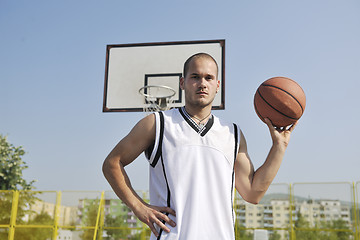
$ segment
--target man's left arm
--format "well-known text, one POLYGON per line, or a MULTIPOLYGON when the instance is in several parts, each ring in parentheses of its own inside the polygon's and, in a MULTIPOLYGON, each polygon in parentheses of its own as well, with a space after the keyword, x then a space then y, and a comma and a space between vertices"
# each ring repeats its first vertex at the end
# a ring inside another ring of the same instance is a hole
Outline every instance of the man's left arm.
POLYGON ((261 166, 255 171, 252 163, 248 154, 246 140, 242 132, 240 138, 240 148, 235 163, 235 185, 237 190, 244 200, 254 204, 257 204, 265 194, 276 175, 279 169, 287 147, 289 142, 291 133, 295 127, 296 123, 289 128, 275 128, 267 118, 266 123, 269 129, 273 144, 263 165, 261 166))

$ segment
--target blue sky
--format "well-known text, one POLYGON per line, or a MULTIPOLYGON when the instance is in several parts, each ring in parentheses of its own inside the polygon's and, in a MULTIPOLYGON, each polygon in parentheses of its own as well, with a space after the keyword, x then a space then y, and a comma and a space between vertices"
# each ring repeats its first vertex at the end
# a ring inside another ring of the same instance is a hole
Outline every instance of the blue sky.
MULTIPOLYGON (((360 181, 360 151, 358 138, 360 129, 357 123, 360 114, 358 89, 360 89, 360 2, 353 0, 338 1, 328 0, 318 0, 290 1, 286 0, 232 1, 67 1, 20 1, 0 0, 0 133, 8 136, 8 140, 17 146, 22 145, 27 152, 24 159, 30 168, 23 172, 27 180, 37 179, 36 188, 40 190, 106 190, 110 189, 101 172, 101 166, 104 159, 117 142, 128 133, 135 123, 143 117, 144 113, 102 113, 106 44, 226 39, 226 84, 226 110, 213 112, 218 116, 239 124, 247 139, 249 152, 255 167, 260 167, 272 143, 267 128, 258 118, 254 110, 252 100, 257 87, 268 78, 275 76, 284 76, 292 78, 302 86, 307 96, 307 105, 303 116, 294 132, 275 183, 360 181)), ((147 163, 142 155, 127 169, 135 189, 147 189, 147 163)))

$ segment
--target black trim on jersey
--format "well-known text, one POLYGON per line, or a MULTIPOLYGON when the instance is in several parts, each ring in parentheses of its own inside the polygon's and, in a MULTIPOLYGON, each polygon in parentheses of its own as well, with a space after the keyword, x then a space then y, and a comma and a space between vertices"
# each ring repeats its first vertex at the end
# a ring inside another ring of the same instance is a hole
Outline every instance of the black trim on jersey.
MULTIPOLYGON (((239 140, 238 133, 238 129, 236 124, 234 122, 234 134, 235 138, 234 155, 234 161, 232 177, 232 182, 231 191, 232 197, 231 195, 231 200, 233 199, 234 187, 235 168, 235 163, 237 156, 237 148, 239 140)), ((231 204, 232 206, 232 211, 233 223, 235 223, 234 216, 234 211, 233 200, 231 204)))
POLYGON ((144 152, 146 158, 149 159, 151 158, 151 154, 154 148, 155 142, 155 140, 144 152))
POLYGON ((238 128, 236 124, 235 123, 233 124, 234 126, 235 143, 234 156, 234 160, 236 160, 237 155, 238 151, 237 150, 239 141, 239 137, 238 128))
POLYGON ((213 125, 214 121, 214 118, 212 114, 208 121, 204 127, 200 128, 198 124, 197 124, 192 120, 190 116, 186 116, 188 115, 183 111, 187 111, 182 108, 179 108, 179 111, 182 116, 184 119, 189 125, 192 128, 201 136, 205 136, 208 131, 210 130, 213 125))
POLYGON ((206 125, 202 128, 200 135, 201 136, 203 137, 208 132, 212 126, 214 122, 214 119, 212 115, 211 116, 208 121, 206 125))
MULTIPOLYGON (((167 188, 167 207, 170 207, 171 201, 171 194, 167 178, 165 169, 164 162, 162 154, 161 155, 160 157, 163 170, 163 172, 167 188)), ((157 239, 158 240, 160 240, 163 230, 162 228, 159 233, 159 235, 157 239)), ((165 220, 162 220, 163 224, 165 224, 165 220)), ((164 214, 168 216, 170 214, 168 213, 164 214)))
POLYGON ((170 205, 171 201, 170 203, 171 194, 168 182, 166 172, 165 170, 163 157, 161 154, 161 162, 163 169, 164 177, 166 182, 167 188, 167 207, 170 207, 170 205))
POLYGON ((153 161, 151 164, 152 167, 155 167, 162 153, 162 144, 163 140, 164 126, 164 117, 162 112, 159 112, 160 124, 160 130, 159 141, 157 151, 153 161))

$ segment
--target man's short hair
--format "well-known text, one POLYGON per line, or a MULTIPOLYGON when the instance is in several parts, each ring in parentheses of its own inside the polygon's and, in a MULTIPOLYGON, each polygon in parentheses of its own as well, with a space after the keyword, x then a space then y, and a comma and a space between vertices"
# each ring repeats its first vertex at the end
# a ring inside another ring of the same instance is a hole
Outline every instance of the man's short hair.
POLYGON ((210 55, 206 53, 204 53, 200 52, 202 53, 197 53, 191 56, 185 61, 183 71, 183 77, 185 78, 188 71, 190 62, 194 59, 203 58, 207 58, 213 60, 216 65, 217 76, 215 77, 218 77, 218 65, 215 59, 210 55))

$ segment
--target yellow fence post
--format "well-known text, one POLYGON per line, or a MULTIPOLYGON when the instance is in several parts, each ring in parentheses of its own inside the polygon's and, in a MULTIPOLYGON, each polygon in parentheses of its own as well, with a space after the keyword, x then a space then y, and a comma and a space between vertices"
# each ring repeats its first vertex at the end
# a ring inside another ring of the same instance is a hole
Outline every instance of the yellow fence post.
POLYGON ((54 220, 53 235, 52 239, 55 240, 56 240, 58 234, 59 220, 60 215, 61 197, 61 191, 58 191, 56 194, 56 202, 54 212, 54 220))
MULTIPOLYGON (((347 182, 345 186, 350 186, 352 195, 350 195, 351 209, 352 211, 350 215, 352 219, 352 229, 334 229, 310 227, 304 227, 296 226, 296 215, 294 216, 296 212, 295 191, 295 184, 298 191, 298 185, 293 183, 286 186, 289 190, 288 194, 289 206, 289 210, 284 210, 289 212, 289 224, 280 230, 288 231, 288 238, 291 240, 296 240, 297 231, 316 231, 339 232, 346 232, 352 235, 351 238, 355 240, 360 240, 360 223, 359 204, 360 182, 347 182)), ((44 228, 53 229, 51 240, 55 240, 57 239, 60 227, 64 228, 77 229, 77 226, 61 226, 60 215, 61 209, 62 191, 56 191, 56 200, 54 210, 54 219, 52 224, 46 225, 32 225, 22 224, 17 220, 19 212, 19 206, 24 198, 19 194, 23 191, 11 190, 7 192, 13 194, 9 196, 11 200, 12 198, 10 216, 10 221, 5 225, 0 225, 0 229, 8 229, 7 240, 14 240, 16 231, 18 232, 18 229, 31 228, 44 228)), ((93 240, 102 240, 104 232, 104 229, 123 229, 123 227, 118 228, 105 226, 105 200, 106 196, 104 191, 102 191, 99 203, 95 225, 91 224, 91 226, 81 227, 83 229, 94 229, 93 240)), ((148 229, 146 224, 142 223, 141 226, 138 226, 137 230, 141 230, 140 237, 141 240, 147 239, 148 235, 148 229)), ((96 191, 97 196, 96 199, 97 202, 100 191, 96 191)), ((249 227, 244 229, 250 230, 257 229, 249 227)), ((145 195, 143 197, 145 200, 145 195)))
POLYGON ((293 191, 291 183, 289 185, 289 205, 290 205, 289 207, 290 211, 289 215, 290 229, 290 239, 292 240, 296 240, 296 237, 294 227, 293 216, 292 218, 293 214, 293 204, 294 206, 293 201, 293 191))
POLYGON ((101 203, 100 218, 101 216, 100 220, 99 229, 99 234, 100 234, 98 239, 101 240, 103 239, 103 234, 105 219, 104 211, 105 207, 105 195, 101 200, 100 205, 101 203))
POLYGON ((146 228, 147 224, 146 226, 143 222, 142 224, 142 227, 140 239, 143 240, 147 239, 146 238, 146 228))
POLYGON ((99 226, 100 219, 101 213, 102 205, 104 198, 104 191, 102 191, 101 194, 101 196, 99 204, 98 212, 97 216, 96 223, 95 227, 94 232, 93 240, 96 240, 99 226))
POLYGON ((14 240, 15 230, 16 220, 18 207, 19 195, 19 190, 18 192, 17 190, 13 192, 12 204, 10 220, 10 227, 9 231, 8 240, 14 240))
POLYGON ((355 240, 359 240, 360 238, 359 227, 360 225, 358 213, 357 213, 359 209, 358 208, 358 195, 356 185, 354 181, 353 183, 353 203, 353 216, 355 228, 355 240))
MULTIPOLYGON (((144 223, 143 222, 141 223, 142 229, 141 236, 141 240, 146 240, 146 230, 148 226, 144 223)), ((146 196, 146 193, 144 192, 142 192, 142 196, 143 194, 142 198, 145 199, 147 199, 148 200, 146 196)))

